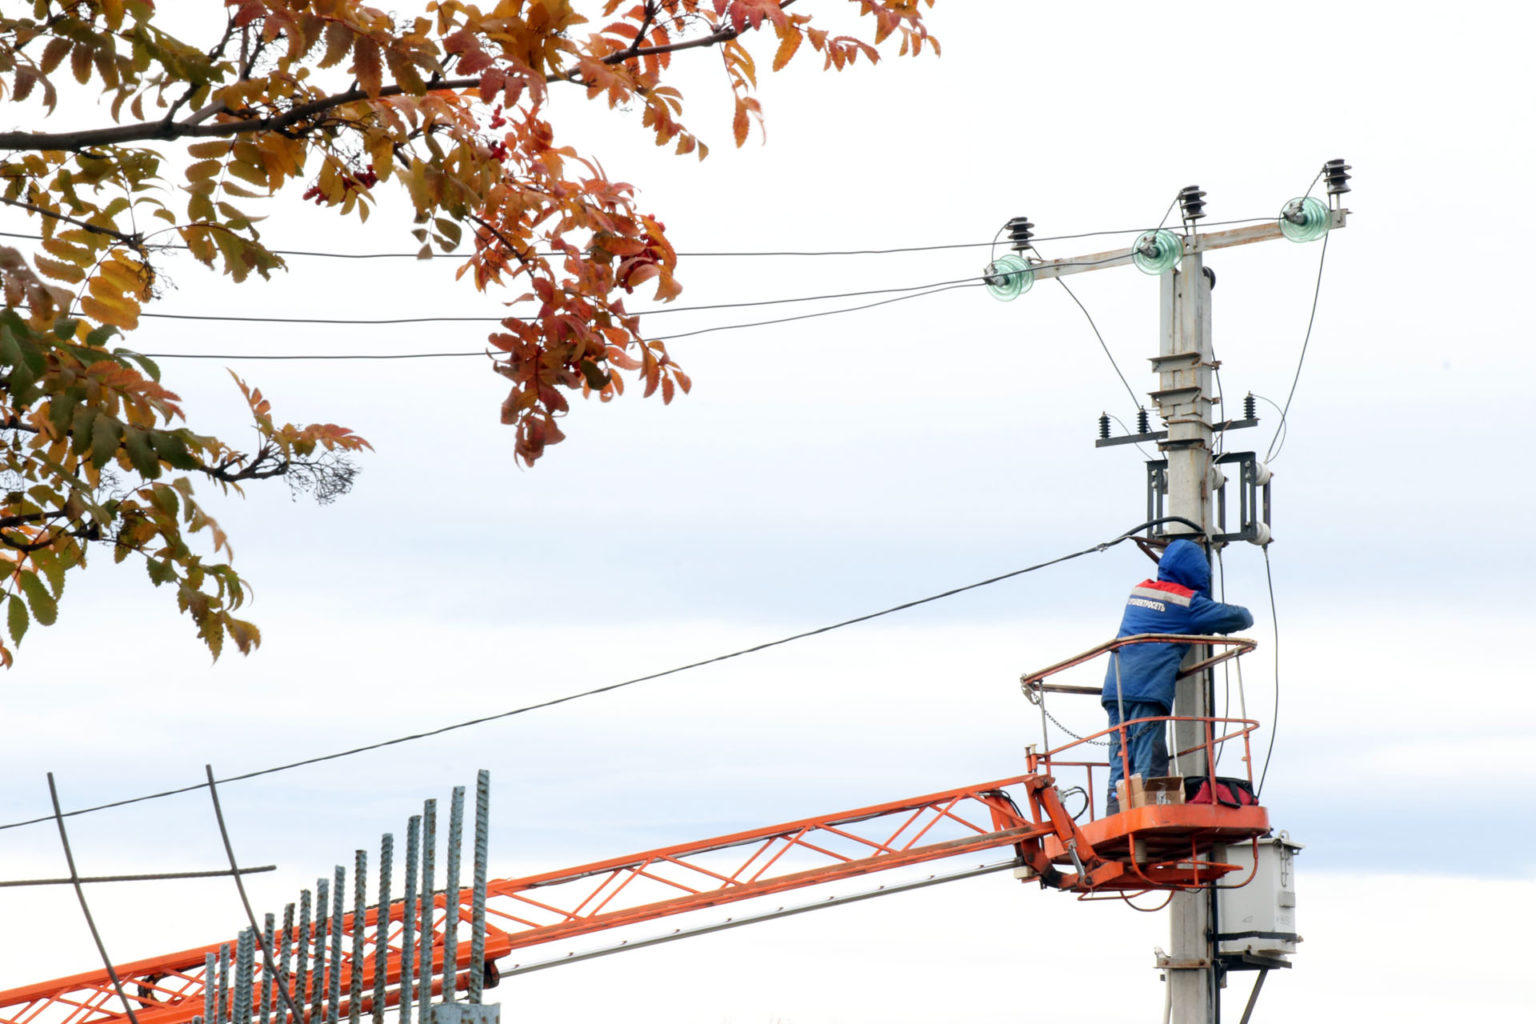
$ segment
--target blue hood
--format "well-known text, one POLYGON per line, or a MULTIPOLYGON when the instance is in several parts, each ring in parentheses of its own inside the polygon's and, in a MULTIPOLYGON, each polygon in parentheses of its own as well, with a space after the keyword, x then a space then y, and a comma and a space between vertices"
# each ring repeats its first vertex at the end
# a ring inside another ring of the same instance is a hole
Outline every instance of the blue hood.
POLYGON ((1209 563, 1202 549, 1190 540, 1179 539, 1174 541, 1165 550, 1158 565, 1158 580, 1175 583, 1208 596, 1210 583, 1209 563))

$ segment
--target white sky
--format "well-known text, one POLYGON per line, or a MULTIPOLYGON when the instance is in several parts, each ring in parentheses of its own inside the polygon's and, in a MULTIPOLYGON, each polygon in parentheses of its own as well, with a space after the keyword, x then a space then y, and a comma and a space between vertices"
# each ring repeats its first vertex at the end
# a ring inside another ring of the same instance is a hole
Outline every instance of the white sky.
MULTIPOLYGON (((702 165, 652 152, 633 128, 565 93, 556 98, 560 129, 641 190, 680 250, 852 248, 986 241, 1006 217, 1027 213, 1041 236, 1155 223, 1179 186, 1204 186, 1212 220, 1272 214, 1337 155, 1354 165, 1351 226, 1330 241, 1316 326, 1275 481, 1275 570, 1282 662, 1279 738, 1265 802, 1302 843, 1297 969, 1267 983, 1257 1021, 1321 1005, 1407 1021, 1529 1015, 1534 1003, 1518 972, 1488 968, 1528 949, 1536 882, 1532 858, 1531 673, 1518 649, 1533 483, 1528 445, 1533 318, 1527 303, 1531 114, 1523 19, 1511 4, 1397 5, 1389 20, 1365 5, 1055 5, 945 0, 931 16, 945 56, 825 76, 805 62, 763 84, 769 143, 732 152, 714 65, 690 74, 693 123, 719 144, 702 165)), ((205 761, 225 775, 476 715, 696 659, 994 574, 1103 540, 1144 518, 1140 456, 1090 445, 1098 412, 1135 413, 1078 310, 1045 283, 1011 305, 968 290, 835 318, 697 337, 672 346, 697 388, 670 408, 638 397, 576 405, 562 443, 532 472, 513 466, 511 432, 496 424, 501 381, 473 361, 232 364, 291 417, 352 425, 376 444, 354 493, 321 510, 272 489, 220 506, 267 641, 258 655, 209 665, 188 624, 134 566, 100 563, 69 586, 58 626, 30 634, 5 685, 0 820, 45 813, 50 769, 70 807, 198 781, 205 761)), ((281 865, 252 885, 267 910, 483 766, 494 776, 493 870, 511 875, 1017 773, 1036 729, 1016 676, 1106 638, 1145 560, 1127 546, 901 616, 612 695, 377 754, 228 787, 226 804, 243 861, 281 865)), ((1166 943, 1166 918, 1022 888, 1004 874, 510 980, 498 992, 509 1015, 649 1021, 1013 1020, 1061 1011, 1134 1022, 1161 1010, 1151 947, 1166 943)), ((498 313, 498 300, 452 284, 452 263, 294 261, 284 279, 234 289, 177 260, 163 312, 368 316, 498 313)), ((1284 399, 1306 323, 1319 248, 1278 242, 1214 255, 1216 344, 1227 392, 1284 399)), ((684 260, 685 305, 946 281, 980 271, 981 250, 846 259, 684 260)), ((72 827, 82 872, 218 867, 221 855, 205 795, 76 819, 72 827)), ((241 923, 227 882, 92 891, 109 950, 120 960, 219 939, 241 923)), ((351 329, 150 323, 134 339, 145 351, 296 352, 478 348, 474 325, 351 329)), ((0 890, 0 987, 91 968, 94 956, 70 892, 0 890)), ((1157 284, 1127 268, 1072 279, 1137 391, 1151 388, 1157 284)), ((266 237, 280 247, 375 251, 412 248, 395 207, 358 229, 288 200, 273 210, 266 237)), ((1243 545, 1226 556, 1229 596, 1255 610, 1260 648, 1245 670, 1249 711, 1271 722, 1271 620, 1259 551, 1243 545)), ((238 396, 219 364, 164 361, 195 422, 239 431, 238 396)), ((56 835, 37 827, 0 832, 6 876, 62 873, 56 835)), ((729 311, 658 319, 667 332, 760 317, 729 311)), ((1261 405, 1262 426, 1230 442, 1263 450, 1276 417, 1261 405)), ((1093 250, 1091 239, 1040 246, 1051 257, 1093 250)), ((1098 720, 1093 702, 1067 712, 1085 728, 1098 720)))

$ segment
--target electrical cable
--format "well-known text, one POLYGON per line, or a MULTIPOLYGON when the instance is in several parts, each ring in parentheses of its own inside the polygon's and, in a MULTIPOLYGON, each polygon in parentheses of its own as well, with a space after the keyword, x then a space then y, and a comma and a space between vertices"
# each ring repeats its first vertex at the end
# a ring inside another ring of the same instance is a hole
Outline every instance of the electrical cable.
MULTIPOLYGON (((342 361, 347 360, 392 360, 442 358, 487 357, 497 354, 488 350, 474 351, 394 353, 305 354, 156 353, 141 353, 153 359, 193 359, 295 361, 314 360, 342 361)), ((984 287, 983 281, 968 281, 855 306, 760 321, 721 325, 652 338, 651 341, 667 341, 712 333, 792 322, 865 310, 893 303, 963 288, 984 287)))
POLYGON ((1141 404, 1106 343, 1093 318, 1085 306, 1072 290, 1059 276, 1056 281, 1067 293, 1072 300, 1083 313, 1109 362, 1129 395, 1133 406, 1141 409, 1141 404))
MULTIPOLYGON (((1126 435, 1130 435, 1132 431, 1128 424, 1117 415, 1110 413, 1111 419, 1118 425, 1126 435)), ((1153 456, 1144 448, 1140 442, 1133 442, 1134 447, 1141 454, 1143 458, 1149 461, 1153 461, 1153 456)))
MULTIPOLYGON (((541 318, 514 315, 433 315, 416 317, 366 318, 284 317, 142 312, 139 317, 146 319, 240 323, 257 323, 368 326, 464 322, 501 323, 507 320, 534 322, 541 318)), ((787 304, 911 292, 976 281, 972 277, 907 286, 771 299, 659 308, 628 312, 623 315, 638 317, 787 304)))
MULTIPOLYGON (((1229 718, 1231 695, 1230 660, 1223 663, 1223 683, 1224 691, 1221 718, 1225 719, 1229 718)), ((1218 568, 1218 576, 1219 598, 1221 603, 1227 603, 1226 594, 1223 552, 1221 546, 1216 545, 1215 552, 1218 568)), ((1216 753, 1215 767, 1219 768, 1220 762, 1225 750, 1225 744, 1221 744, 1216 753)))
MULTIPOLYGON (((677 256, 690 258, 819 257, 866 256, 988 247, 994 242, 976 242, 865 249, 812 250, 682 251, 677 252, 677 256)), ((333 251, 288 249, 270 249, 274 255, 355 260, 388 259, 422 259, 418 251, 404 252, 349 253, 333 251)), ((1090 237, 1140 233, 1144 228, 1110 229, 1042 237, 1040 241, 1070 240, 1090 237)), ((1213 222, 1209 226, 1216 226, 1274 220, 1272 216, 1213 222)), ((41 240, 43 235, 0 231, 0 236, 26 240, 41 240)), ((466 252, 434 253, 433 258, 458 258, 472 255, 466 252)), ((152 247, 186 251, 187 245, 166 244, 152 247)), ((535 254, 542 256, 562 256, 563 252, 555 250, 542 250, 535 254)))
MULTIPOLYGON (((1282 419, 1277 432, 1280 438, 1279 447, 1274 450, 1276 455, 1283 448, 1288 438, 1289 424, 1282 419)), ((1282 411, 1280 405, 1268 397, 1255 392, 1254 397, 1265 402, 1278 413, 1282 411)))
MULTIPOLYGON (((218 779, 216 784, 243 781, 423 739, 610 692, 774 648, 900 612, 997 583, 1114 547, 1147 528, 1175 521, 1199 529, 1198 524, 1179 516, 1166 516, 1144 522, 1107 541, 1005 573, 882 609, 686 664, 499 712, 453 723, 432 729, 218 779)), ((121 807, 208 788, 205 782, 113 801, 60 813, 0 824, 0 831, 121 807)))
POLYGON ((1274 748, 1280 701, 1279 643, 1278 620, 1271 568, 1267 544, 1263 549, 1270 603, 1273 634, 1274 660, 1274 699, 1270 729, 1270 736, 1263 767, 1255 794, 1256 799, 1261 796, 1268 769, 1274 748))
POLYGON ((1295 373, 1285 402, 1281 412, 1281 419, 1267 449, 1263 461, 1270 464, 1278 453, 1276 442, 1287 421, 1288 412, 1295 394, 1306 356, 1315 319, 1322 280, 1328 243, 1331 233, 1323 235, 1323 238, 1313 298, 1306 331, 1301 348, 1295 373))
MULTIPOLYGON (((383 360, 481 357, 495 354, 485 350, 475 351, 395 353, 306 354, 252 354, 148 352, 142 354, 154 359, 189 359, 295 361, 383 360)), ((914 298, 920 298, 952 290, 984 286, 984 280, 970 278, 866 304, 753 322, 720 325, 656 337, 652 341, 669 341, 712 333, 793 322, 865 310, 914 298)), ((1096 266, 1118 260, 1121 256, 1111 256, 1097 260, 1054 263, 1054 267, 1096 266)))
MULTIPOLYGON (((139 317, 146 319, 240 323, 306 324, 343 326, 371 326, 447 322, 472 322, 499 323, 509 319, 533 323, 538 317, 483 315, 464 316, 446 315, 381 318, 301 317, 283 317, 142 312, 139 317)), ((924 291, 935 291, 951 286, 985 283, 978 275, 963 278, 929 282, 917 285, 760 300, 650 309, 626 314, 639 317, 665 314, 741 308, 924 291)), ((1052 265, 1058 268, 1098 266, 1121 258, 1111 256, 1095 260, 1061 262, 1052 265)))

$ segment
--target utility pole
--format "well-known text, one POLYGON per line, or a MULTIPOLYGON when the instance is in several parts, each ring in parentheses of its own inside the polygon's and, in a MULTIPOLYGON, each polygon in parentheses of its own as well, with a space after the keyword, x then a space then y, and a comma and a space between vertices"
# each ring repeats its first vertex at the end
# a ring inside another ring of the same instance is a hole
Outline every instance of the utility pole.
MULTIPOLYGON (((1159 353, 1151 360, 1160 380, 1151 396, 1168 433, 1160 445, 1166 460, 1167 513, 1199 524, 1199 530, 1179 522, 1167 524, 1165 533, 1212 537, 1213 448, 1215 403, 1211 303, 1214 275, 1206 271, 1202 252, 1187 253, 1179 265, 1160 274, 1159 353)), ((1171 903, 1170 951, 1162 965, 1169 990, 1172 1024, 1204 1024, 1215 1021, 1218 995, 1212 938, 1213 904, 1207 891, 1174 893, 1171 903)), ((1178 776, 1198 777, 1207 773, 1203 720, 1212 714, 1207 670, 1184 673, 1176 684, 1173 714, 1184 719, 1173 723, 1173 751, 1178 752, 1173 769, 1178 776)), ((1192 230, 1202 215, 1202 193, 1193 185, 1179 194, 1186 229, 1192 230)), ((1190 647, 1181 669, 1209 658, 1209 647, 1190 647)))
MULTIPOLYGON (((1102 419, 1099 446, 1156 441, 1165 458, 1148 465, 1148 519, 1174 515, 1188 521, 1163 524, 1163 535, 1191 537, 1205 543, 1208 551, 1235 538, 1269 543, 1267 490, 1260 499, 1259 481, 1268 477, 1252 454, 1243 456, 1241 528, 1231 531, 1217 513, 1216 496, 1223 486, 1213 442, 1219 431, 1257 424, 1251 413, 1237 421, 1226 408, 1217 420, 1211 301, 1215 278, 1204 262, 1207 251, 1284 238, 1300 242, 1314 241, 1347 222, 1340 196, 1349 190, 1345 162, 1331 159, 1318 176, 1326 179, 1327 203, 1308 195, 1286 202, 1275 220, 1211 233, 1198 232, 1206 195, 1195 185, 1181 190, 1178 197, 1183 233, 1157 229, 1143 233, 1131 247, 1057 260, 1026 258, 1033 226, 1026 218, 1015 218, 1007 224, 1016 256, 1005 256, 988 267, 984 279, 996 296, 1007 300, 1029 289, 1036 280, 1131 264, 1160 277, 1159 350, 1151 361, 1159 382, 1151 397, 1165 429, 1153 432, 1142 416, 1137 434, 1109 438, 1107 417, 1102 419)), ((1221 969, 1217 956, 1216 890, 1208 886, 1198 891, 1174 893, 1170 905, 1170 952, 1157 963, 1167 982, 1171 1024, 1215 1024, 1219 1021, 1221 969)), ((1213 669, 1182 675, 1176 685, 1173 715, 1194 720, 1173 723, 1174 772, 1188 778, 1207 774, 1205 719, 1213 715, 1213 669)), ((1195 665, 1211 656, 1209 646, 1190 649, 1183 666, 1195 665)))

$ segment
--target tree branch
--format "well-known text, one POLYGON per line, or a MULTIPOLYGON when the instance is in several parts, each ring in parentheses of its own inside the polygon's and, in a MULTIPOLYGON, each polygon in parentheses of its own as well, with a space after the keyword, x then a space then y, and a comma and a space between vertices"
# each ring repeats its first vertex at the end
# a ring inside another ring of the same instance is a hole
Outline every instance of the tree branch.
POLYGON ((142 246, 142 239, 135 235, 131 235, 97 225, 20 200, 10 199, 0 195, 0 202, 67 223, 91 232, 109 236, 136 248, 142 246))
MULTIPOLYGON (((106 128, 53 133, 35 132, 0 132, 0 150, 58 150, 73 151, 140 141, 172 141, 183 138, 225 137, 260 131, 285 131, 333 108, 366 99, 378 99, 409 94, 402 85, 383 86, 375 96, 360 87, 316 99, 271 116, 210 124, 199 123, 217 110, 212 105, 182 121, 169 123, 163 121, 143 122, 106 128)), ((660 46, 630 48, 602 59, 610 65, 638 58, 714 45, 735 39, 739 34, 734 28, 725 27, 707 35, 660 46)), ((436 81, 428 85, 427 92, 456 91, 480 87, 481 79, 477 76, 436 81)), ((548 81, 565 80, 564 75, 550 75, 548 81)), ((796 0, 784 0, 780 9, 789 7, 796 0)))

